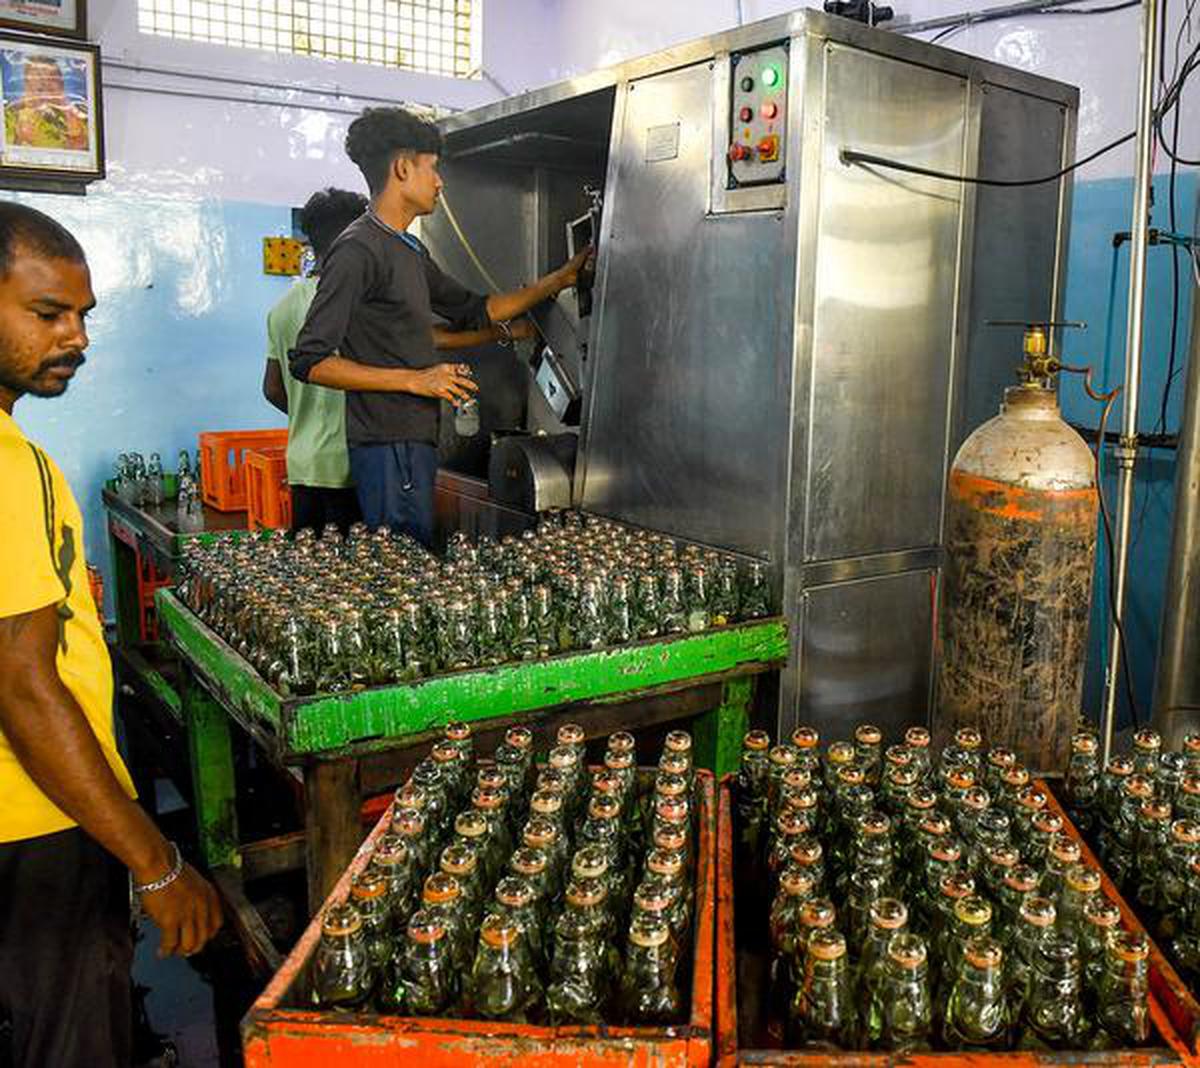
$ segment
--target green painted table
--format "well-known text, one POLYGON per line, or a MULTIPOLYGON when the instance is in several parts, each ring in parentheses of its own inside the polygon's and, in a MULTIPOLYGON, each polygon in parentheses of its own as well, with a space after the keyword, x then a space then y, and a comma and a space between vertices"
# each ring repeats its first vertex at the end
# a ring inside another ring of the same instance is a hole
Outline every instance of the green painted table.
POLYGON ((238 838, 230 741, 231 719, 243 727, 278 766, 302 768, 305 786, 305 847, 310 906, 318 907, 361 843, 361 799, 398 780, 395 773, 422 755, 421 747, 455 719, 473 723, 483 746, 514 722, 526 723, 546 737, 568 718, 578 721, 591 738, 622 728, 642 728, 685 718, 693 719, 698 760, 721 775, 736 768, 758 676, 784 664, 789 650, 785 621, 775 618, 611 649, 572 653, 544 660, 434 676, 412 684, 298 698, 282 698, 230 647, 166 589, 156 595, 159 619, 184 664, 181 698, 188 739, 200 840, 205 861, 213 868, 241 865, 246 852, 238 838))

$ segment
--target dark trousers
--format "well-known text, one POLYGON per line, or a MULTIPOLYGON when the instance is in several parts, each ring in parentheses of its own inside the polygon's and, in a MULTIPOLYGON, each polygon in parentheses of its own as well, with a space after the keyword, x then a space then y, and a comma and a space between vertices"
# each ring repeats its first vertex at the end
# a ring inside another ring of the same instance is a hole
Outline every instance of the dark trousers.
POLYGON ((294 484, 290 488, 292 507, 292 520, 291 529, 293 533, 303 528, 312 528, 319 534, 328 523, 335 523, 345 536, 350 526, 362 518, 357 495, 354 487, 338 488, 312 487, 294 484))
POLYGON ((384 525, 399 533, 407 533, 426 546, 432 548, 434 525, 434 486, 437 470, 437 450, 431 443, 401 442, 389 444, 350 445, 349 450, 350 465, 364 520, 372 528, 384 525))
POLYGON ((130 924, 128 875, 126 869, 84 831, 73 829, 12 843, 0 843, 0 1018, 9 1024, 12 1060, 14 1068, 129 1068, 132 1024, 130 974, 133 951, 130 924))

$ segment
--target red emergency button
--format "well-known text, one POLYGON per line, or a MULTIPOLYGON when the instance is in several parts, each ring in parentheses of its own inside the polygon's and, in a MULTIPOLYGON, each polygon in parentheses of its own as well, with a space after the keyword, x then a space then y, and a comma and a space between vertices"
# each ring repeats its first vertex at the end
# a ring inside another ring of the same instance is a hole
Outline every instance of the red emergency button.
POLYGON ((735 143, 731 145, 728 153, 730 160, 736 162, 745 160, 751 157, 753 151, 750 146, 740 143, 735 143))
POLYGON ((774 102, 767 101, 761 105, 761 114, 764 119, 772 120, 777 117, 779 110, 778 105, 774 102))
POLYGON ((739 117, 742 122, 748 122, 752 121, 754 114, 753 109, 748 106, 743 106, 740 110, 739 117))
POLYGON ((768 136, 763 137, 759 143, 758 148, 760 162, 772 162, 778 160, 779 150, 779 138, 773 134, 768 136))

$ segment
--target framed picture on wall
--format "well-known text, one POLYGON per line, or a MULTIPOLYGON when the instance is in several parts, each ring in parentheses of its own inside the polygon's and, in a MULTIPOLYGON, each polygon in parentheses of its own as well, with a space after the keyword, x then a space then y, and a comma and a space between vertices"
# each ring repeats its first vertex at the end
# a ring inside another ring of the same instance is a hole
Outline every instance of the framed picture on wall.
POLYGON ((0 32, 0 107, 3 113, 3 125, 0 129, 0 174, 23 175, 85 182, 104 177, 103 115, 101 94, 99 48, 90 44, 32 38, 0 32))
POLYGON ((0 0, 0 27, 85 39, 87 34, 86 0, 0 0))

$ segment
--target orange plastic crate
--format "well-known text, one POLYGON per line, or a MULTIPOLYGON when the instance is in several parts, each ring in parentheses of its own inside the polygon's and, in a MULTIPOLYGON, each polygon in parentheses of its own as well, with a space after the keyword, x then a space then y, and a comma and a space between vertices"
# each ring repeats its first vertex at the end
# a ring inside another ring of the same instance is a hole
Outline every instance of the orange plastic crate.
MULTIPOLYGON (((770 1066, 774 1068, 819 1068, 842 1065, 859 1068, 945 1068, 968 1065, 974 1068, 990 1063, 1007 1068, 1031 1068, 1036 1065, 1114 1065, 1142 1068, 1196 1064, 1192 1044, 1179 1036, 1181 1026, 1186 1034, 1194 1032, 1196 1020, 1188 1018, 1178 1004, 1167 998, 1163 957, 1151 940, 1150 974, 1151 982, 1150 1009, 1156 1048, 1069 1052, 1014 1051, 993 1053, 917 1052, 904 1055, 881 1052, 849 1051, 844 1052, 753 1048, 752 1024, 745 1021, 739 1033, 739 1012, 738 969, 740 961, 735 937, 735 892, 738 882, 735 853, 734 776, 726 776, 720 783, 717 832, 716 1015, 716 1042, 713 1062, 719 1068, 741 1065, 770 1066)), ((1126 929, 1144 931, 1109 879, 1102 876, 1103 892, 1119 906, 1126 929)), ((1079 842, 1084 860, 1100 867, 1044 782, 1039 783, 1053 806, 1063 817, 1065 831, 1079 842)), ((754 922, 767 923, 765 914, 754 922)))
POLYGON ((245 479, 244 463, 247 450, 276 446, 287 446, 287 431, 283 429, 208 432, 199 434, 202 497, 205 504, 220 511, 244 511, 248 507, 245 479))
POLYGON ((555 1027, 468 1019, 409 1017, 321 1010, 304 1005, 306 967, 316 947, 325 910, 348 897, 351 879, 367 866, 376 839, 388 829, 389 815, 386 811, 277 974, 241 1022, 245 1068, 315 1068, 342 1063, 364 1068, 495 1066, 520 1064, 522 1068, 643 1066, 647 1068, 709 1068, 713 1052, 714 947, 716 850, 716 796, 711 772, 697 770, 699 807, 694 940, 689 1020, 686 1024, 648 1027, 568 1025, 555 1027))
POLYGON ((287 479, 286 446, 267 446, 246 451, 244 464, 247 501, 247 524, 250 529, 290 529, 292 514, 290 490, 287 479))

